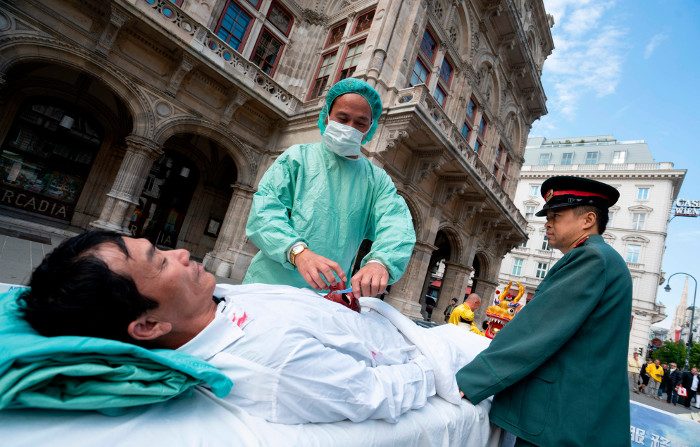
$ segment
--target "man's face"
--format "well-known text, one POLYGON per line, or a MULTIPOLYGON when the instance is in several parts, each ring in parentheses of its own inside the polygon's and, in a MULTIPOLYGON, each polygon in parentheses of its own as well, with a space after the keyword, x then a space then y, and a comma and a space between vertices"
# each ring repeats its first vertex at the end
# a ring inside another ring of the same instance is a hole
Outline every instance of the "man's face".
POLYGON ((558 208, 547 212, 545 227, 547 237, 551 246, 566 254, 580 238, 586 234, 586 217, 587 213, 577 214, 574 208, 558 208))
POLYGON ((345 125, 353 127, 364 134, 370 129, 372 121, 372 111, 366 99, 359 94, 349 93, 336 98, 329 113, 329 119, 345 125))
POLYGON ((205 271, 199 263, 191 261, 189 252, 183 249, 163 251, 156 248, 146 239, 138 239, 123 237, 129 255, 128 259, 117 247, 111 244, 105 244, 98 248, 97 255, 104 260, 110 269, 131 278, 141 294, 157 302, 158 307, 148 312, 153 319, 172 324, 173 331, 199 333, 210 321, 215 304, 211 298, 215 285, 215 279, 213 275, 205 271))
POLYGON ((691 370, 691 374, 696 375, 697 375, 698 371, 697 368, 692 368, 691 370))
POLYGON ((676 369, 677 367, 677 365, 675 363, 671 363, 670 366, 671 369, 676 369))
POLYGON ((654 362, 656 366, 659 366, 660 365, 660 361, 659 360, 655 360, 654 362))

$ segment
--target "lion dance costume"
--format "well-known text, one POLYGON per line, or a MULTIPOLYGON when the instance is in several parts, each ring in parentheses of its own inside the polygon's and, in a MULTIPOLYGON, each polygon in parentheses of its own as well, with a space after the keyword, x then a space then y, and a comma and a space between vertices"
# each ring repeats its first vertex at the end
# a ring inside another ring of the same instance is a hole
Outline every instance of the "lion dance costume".
POLYGON ((494 298, 493 304, 486 309, 486 315, 488 319, 488 325, 484 334, 488 338, 493 339, 496 334, 524 307, 526 301, 520 302, 525 292, 525 288, 519 281, 517 284, 518 288, 518 292, 515 297, 508 295, 513 281, 510 281, 502 293, 494 298))

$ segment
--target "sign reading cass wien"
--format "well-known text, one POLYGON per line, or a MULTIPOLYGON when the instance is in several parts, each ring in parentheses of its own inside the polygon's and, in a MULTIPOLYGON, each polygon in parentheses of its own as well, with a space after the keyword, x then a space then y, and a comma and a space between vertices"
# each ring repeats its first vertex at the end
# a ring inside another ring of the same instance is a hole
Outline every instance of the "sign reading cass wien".
POLYGON ((697 217, 700 213, 700 200, 696 200, 678 199, 674 204, 675 209, 674 216, 697 217))

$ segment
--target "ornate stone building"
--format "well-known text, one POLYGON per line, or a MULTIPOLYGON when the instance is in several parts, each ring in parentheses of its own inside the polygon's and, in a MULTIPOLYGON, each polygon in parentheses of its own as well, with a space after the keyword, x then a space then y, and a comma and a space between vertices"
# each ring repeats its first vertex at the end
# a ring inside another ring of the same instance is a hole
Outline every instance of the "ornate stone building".
POLYGON ((602 238, 620 253, 627 263, 633 282, 633 300, 630 351, 642 349, 642 354, 646 357, 651 325, 665 319, 665 307, 656 301, 658 287, 663 280, 662 262, 670 212, 686 174, 686 170, 675 169, 672 162, 656 162, 644 140, 620 141, 611 136, 553 138, 529 138, 514 201, 528 221, 527 229, 529 240, 511 251, 501 264, 501 282, 520 281, 525 285, 530 298, 551 266, 562 257, 562 253, 549 247, 544 228, 545 218, 534 215, 544 204, 539 188, 546 178, 558 175, 573 175, 603 181, 617 188, 620 193, 619 201, 609 210, 609 222, 602 238))
POLYGON ((0 0, 0 212, 10 219, 71 228, 107 228, 148 238, 161 247, 186 247, 216 275, 240 281, 256 248, 246 240, 244 228, 257 182, 274 158, 292 143, 319 140, 316 120, 329 85, 349 75, 366 79, 381 93, 385 108, 375 138, 363 149, 367 157, 387 170, 412 211, 418 242, 406 273, 385 298, 405 313, 417 317, 432 270, 442 259, 446 266, 437 312, 469 285, 488 297, 494 290, 502 256, 525 238, 526 222, 512 202, 530 124, 547 111, 540 78, 543 61, 552 52, 551 21, 540 0, 403 1, 177 0, 0 0))

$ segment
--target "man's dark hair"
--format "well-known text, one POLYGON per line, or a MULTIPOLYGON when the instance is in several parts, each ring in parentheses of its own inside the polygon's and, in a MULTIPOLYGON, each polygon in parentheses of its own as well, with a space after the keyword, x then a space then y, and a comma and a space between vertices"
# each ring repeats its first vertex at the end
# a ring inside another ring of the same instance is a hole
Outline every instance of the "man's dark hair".
POLYGON ((158 303, 141 295, 132 279, 112 271, 103 260, 96 256, 96 251, 101 244, 113 244, 128 258, 129 254, 121 235, 111 231, 89 231, 64 241, 44 259, 32 274, 29 285, 30 289, 19 296, 18 301, 23 317, 36 331, 46 336, 72 335, 98 337, 134 343, 127 330, 129 323, 148 310, 157 307, 158 303))
POLYGON ((579 216, 583 214, 588 212, 592 212, 596 214, 596 222, 598 230, 598 234, 602 234, 605 232, 608 222, 609 218, 609 214, 607 209, 602 209, 598 207, 594 206, 585 205, 585 206, 574 207, 575 214, 579 216))
POLYGON ((451 301, 456 303, 458 300, 457 298, 452 298, 452 300, 451 301))

